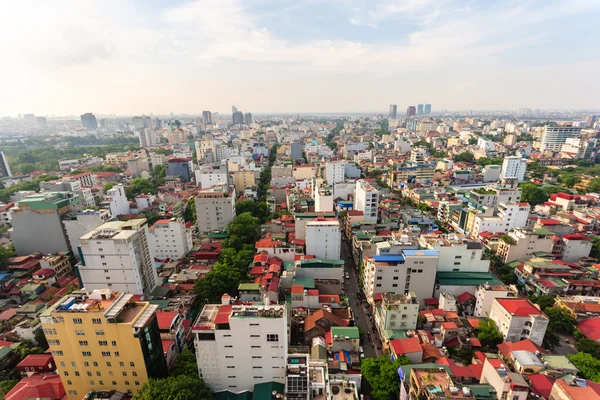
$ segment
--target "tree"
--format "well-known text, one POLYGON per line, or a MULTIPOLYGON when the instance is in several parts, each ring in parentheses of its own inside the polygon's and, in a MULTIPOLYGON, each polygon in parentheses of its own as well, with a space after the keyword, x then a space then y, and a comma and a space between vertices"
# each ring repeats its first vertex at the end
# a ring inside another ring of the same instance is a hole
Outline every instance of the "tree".
POLYGON ((5 399, 6 394, 7 394, 16 386, 19 381, 18 379, 13 379, 9 380, 4 380, 0 381, 0 396, 5 399))
POLYGON ((130 188, 127 188, 127 194, 130 199, 134 198, 138 195, 147 193, 156 194, 158 190, 156 186, 146 179, 140 178, 134 178, 130 188))
POLYGON ((569 355, 567 356, 570 360, 580 372, 582 378, 594 381, 595 382, 600 383, 600 360, 596 358, 592 355, 587 353, 579 352, 578 353, 569 355))
POLYGON ((569 173, 565 174, 561 174, 559 178, 560 182, 569 188, 571 188, 576 184, 580 182, 581 182, 581 178, 578 176, 572 173, 569 173))
POLYGON ((388 400, 393 397, 397 397, 399 390, 399 378, 397 370, 400 366, 412 364, 409 358, 402 356, 393 361, 387 356, 383 355, 377 358, 368 358, 363 360, 361 366, 361 372, 363 376, 368 382, 371 388, 371 396, 376 400, 388 400))
POLYGON ((581 338, 583 339, 579 339, 575 345, 576 349, 580 352, 591 354, 595 359, 600 359, 600 343, 590 339, 586 338, 581 338))
POLYGON ((468 144, 471 145, 476 145, 478 142, 478 138, 474 137, 470 137, 468 140, 468 144))
POLYGON ((522 193, 521 200, 529 203, 533 207, 537 205, 545 202, 549 199, 549 195, 543 189, 538 186, 534 184, 527 184, 522 186, 522 193))
POLYGON ((199 377, 193 377, 185 375, 173 376, 163 379, 151 379, 146 383, 142 387, 133 397, 134 400, 212 400, 212 393, 199 377))
POLYGON ((475 157, 473 153, 471 152, 463 152, 459 154, 454 156, 454 161, 457 162, 463 162, 470 163, 474 161, 475 157))
POLYGON ((553 306, 555 301, 555 297, 546 295, 536 296, 534 295, 529 298, 530 301, 535 304, 538 304, 542 310, 546 310, 545 309, 553 306))
POLYGON ((188 199, 188 200, 185 212, 184 214, 184 218, 186 222, 195 222, 196 220, 196 214, 195 199, 196 198, 192 197, 188 199))
POLYGON ((504 341, 502 334, 500 333, 496 324, 494 321, 488 318, 480 323, 476 330, 478 333, 477 337, 483 346, 490 348, 496 348, 496 346, 504 341))
POLYGON ((38 346, 44 349, 48 349, 49 346, 47 340, 43 331, 41 327, 34 332, 34 337, 36 342, 38 346))
POLYGON ((105 184, 103 188, 104 193, 105 193, 113 187, 119 184, 116 182, 109 182, 105 184))
POLYGON ((420 203, 417 205, 417 209, 421 210, 423 212, 431 212, 435 209, 434 208, 425 203, 420 203))
POLYGON ((8 259, 15 256, 16 255, 14 247, 15 246, 11 243, 6 247, 0 245, 0 268, 4 270, 5 270, 8 265, 8 259))
POLYGON ((547 349, 553 349, 559 346, 560 346, 561 340, 555 330, 549 327, 548 327, 545 333, 543 340, 542 346, 547 349))
POLYGON ((600 192, 600 178, 592 178, 588 184, 586 188, 587 192, 600 192))
POLYGON ((499 157, 495 158, 482 157, 477 160, 477 165, 481 166, 482 167, 489 165, 502 165, 503 163, 503 158, 499 157))
POLYGON ((600 259, 600 237, 598 236, 591 238, 592 244, 592 249, 590 255, 590 256, 600 259))
POLYGON ((259 225, 259 219, 253 216, 248 212, 235 216, 235 218, 227 226, 226 230, 229 236, 223 243, 223 247, 230 247, 240 250, 244 244, 254 244, 260 236, 259 225))
POLYGON ((565 308, 561 307, 549 307, 542 310, 548 316, 549 320, 548 327, 552 329, 557 332, 560 332, 570 334, 574 332, 577 323, 576 319, 572 317, 570 311, 565 308))
POLYGON ((195 352, 189 349, 190 348, 185 348, 176 358, 171 371, 171 376, 183 376, 198 377, 198 368, 196 359, 195 352))

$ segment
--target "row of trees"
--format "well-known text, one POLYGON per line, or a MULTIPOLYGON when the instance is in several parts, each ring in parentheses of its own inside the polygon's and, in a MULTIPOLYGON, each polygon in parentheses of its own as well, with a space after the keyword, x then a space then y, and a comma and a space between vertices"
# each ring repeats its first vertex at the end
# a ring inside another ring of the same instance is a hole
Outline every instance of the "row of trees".
POLYGON ((383 355, 376 358, 366 358, 361 363, 361 373, 363 377, 368 383, 371 389, 370 394, 376 400, 387 400, 398 397, 400 380, 398 373, 398 368, 403 365, 408 365, 412 362, 405 356, 397 358, 392 362, 387 355, 383 355))
POLYGON ((22 182, 11 186, 7 188, 0 189, 0 201, 5 203, 10 201, 10 196, 15 193, 19 191, 33 191, 40 192, 40 183, 43 182, 58 179, 58 177, 53 175, 46 175, 40 175, 35 179, 31 181, 22 182))

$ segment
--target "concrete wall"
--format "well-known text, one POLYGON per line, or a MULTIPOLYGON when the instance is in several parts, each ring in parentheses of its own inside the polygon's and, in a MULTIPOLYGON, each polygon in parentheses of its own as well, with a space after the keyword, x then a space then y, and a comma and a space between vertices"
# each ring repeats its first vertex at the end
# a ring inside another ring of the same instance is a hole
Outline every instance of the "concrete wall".
POLYGON ((64 229, 58 214, 56 212, 48 213, 31 213, 24 209, 21 213, 12 213, 12 222, 13 230, 11 234, 11 239, 15 247, 16 254, 20 256, 24 255, 28 255, 34 252, 41 252, 46 254, 55 253, 63 251, 71 251, 64 229))

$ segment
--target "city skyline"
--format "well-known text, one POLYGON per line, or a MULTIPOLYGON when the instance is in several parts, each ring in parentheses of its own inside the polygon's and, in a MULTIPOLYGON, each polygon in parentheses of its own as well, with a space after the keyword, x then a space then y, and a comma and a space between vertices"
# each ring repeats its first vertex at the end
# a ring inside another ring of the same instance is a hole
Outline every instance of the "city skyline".
POLYGON ((3 115, 34 113, 38 115, 78 115, 86 113, 130 115, 141 114, 196 113, 209 109, 225 113, 234 103, 254 113, 287 113, 385 112, 385 104, 396 104, 403 110, 424 98, 434 104, 434 111, 474 109, 588 109, 600 107, 596 96, 600 83, 590 78, 600 66, 600 60, 591 51, 597 38, 591 27, 600 14, 600 3, 586 0, 578 0, 567 3, 524 1, 505 3, 414 0, 369 2, 325 0, 297 4, 290 1, 182 1, 171 3, 159 0, 152 2, 55 2, 51 4, 24 2, 6 4, 7 23, 0 27, 6 59, 0 81, 5 93, 0 103, 3 115), (28 22, 28 30, 22 29, 23 20, 28 22), (563 22, 577 19, 577 25, 563 22))

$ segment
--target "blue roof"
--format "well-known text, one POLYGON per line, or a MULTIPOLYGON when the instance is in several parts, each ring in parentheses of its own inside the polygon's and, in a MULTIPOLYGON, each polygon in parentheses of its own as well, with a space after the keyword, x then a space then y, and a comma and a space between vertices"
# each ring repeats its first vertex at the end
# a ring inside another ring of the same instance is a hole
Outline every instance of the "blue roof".
POLYGON ((0 273, 0 281, 6 278, 7 277, 13 275, 10 273, 0 273))
POLYGON ((438 256, 439 252, 436 250, 416 250, 404 249, 402 253, 406 256, 438 256))
POLYGON ((396 254, 398 255, 374 255, 373 258, 376 262, 404 262, 405 260, 404 256, 400 254, 396 254))

